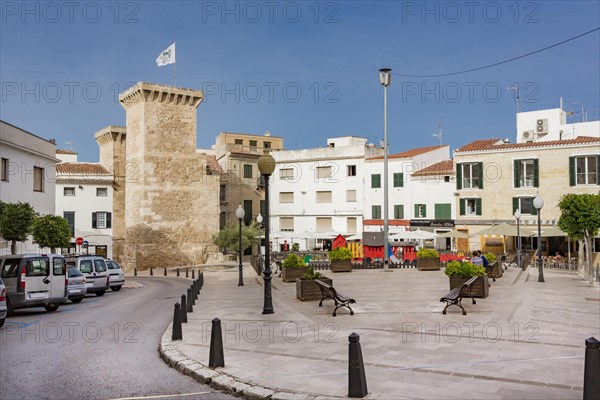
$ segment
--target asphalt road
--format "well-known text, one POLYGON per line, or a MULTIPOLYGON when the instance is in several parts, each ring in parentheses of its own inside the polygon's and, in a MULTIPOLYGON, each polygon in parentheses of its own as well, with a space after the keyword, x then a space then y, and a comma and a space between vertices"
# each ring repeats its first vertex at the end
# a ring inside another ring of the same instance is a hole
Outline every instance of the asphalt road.
POLYGON ((23 399, 104 399, 141 398, 147 397, 190 400, 203 399, 234 399, 234 397, 221 393, 186 376, 171 368, 158 356, 158 345, 161 337, 172 318, 173 305, 190 285, 188 280, 170 278, 134 278, 145 286, 137 289, 124 289, 119 292, 107 292, 104 297, 88 296, 79 304, 64 303, 55 313, 48 313, 42 308, 16 311, 15 316, 7 318, 5 325, 0 330, 0 398, 4 400, 23 399))

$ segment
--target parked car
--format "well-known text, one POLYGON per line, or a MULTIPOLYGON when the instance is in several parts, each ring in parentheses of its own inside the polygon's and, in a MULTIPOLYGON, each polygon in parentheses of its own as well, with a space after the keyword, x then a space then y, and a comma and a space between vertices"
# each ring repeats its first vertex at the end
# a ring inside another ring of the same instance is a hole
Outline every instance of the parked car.
POLYGON ((6 291, 6 288, 1 278, 0 279, 0 327, 4 326, 5 319, 7 315, 6 291))
POLYGON ((23 254, 19 255, 8 255, 0 257, 0 275, 6 288, 6 303, 8 316, 12 314, 13 310, 31 307, 43 307, 49 312, 56 311, 61 303, 67 302, 66 289, 66 266, 65 259, 62 255, 54 254, 23 254))
POLYGON ((94 293, 98 296, 103 296, 109 287, 109 279, 110 279, 107 266, 104 258, 100 256, 86 255, 67 256, 66 260, 69 267, 75 267, 83 273, 86 279, 87 293, 94 293))
POLYGON ((110 276, 110 281, 109 285, 112 291, 119 291, 125 282, 125 277, 123 272, 119 264, 115 261, 111 260, 107 260, 106 262, 110 276))
POLYGON ((67 285, 67 293, 68 299, 75 303, 80 303, 83 299, 87 293, 86 277, 84 275, 80 270, 74 267, 71 267, 67 269, 68 284, 67 285))

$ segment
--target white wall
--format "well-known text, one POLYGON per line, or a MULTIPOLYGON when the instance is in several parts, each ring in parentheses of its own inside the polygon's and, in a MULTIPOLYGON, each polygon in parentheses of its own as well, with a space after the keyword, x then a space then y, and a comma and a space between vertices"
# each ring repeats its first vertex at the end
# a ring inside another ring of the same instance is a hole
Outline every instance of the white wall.
POLYGON ((517 113, 517 143, 523 143, 529 140, 541 140, 545 141, 573 139, 579 136, 585 136, 600 137, 600 121, 577 122, 567 123, 567 113, 559 108, 554 109, 540 110, 517 113), (537 121, 541 119, 547 119, 548 134, 544 135, 537 135, 536 132, 537 121))

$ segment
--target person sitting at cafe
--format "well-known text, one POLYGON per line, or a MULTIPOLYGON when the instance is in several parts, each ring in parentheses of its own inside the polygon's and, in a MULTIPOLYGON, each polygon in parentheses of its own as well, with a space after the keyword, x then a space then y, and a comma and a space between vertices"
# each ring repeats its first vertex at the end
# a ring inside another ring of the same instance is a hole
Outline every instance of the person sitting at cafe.
POLYGON ((472 253, 472 257, 470 262, 475 265, 483 266, 483 259, 480 257, 478 252, 477 251, 473 251, 472 253))

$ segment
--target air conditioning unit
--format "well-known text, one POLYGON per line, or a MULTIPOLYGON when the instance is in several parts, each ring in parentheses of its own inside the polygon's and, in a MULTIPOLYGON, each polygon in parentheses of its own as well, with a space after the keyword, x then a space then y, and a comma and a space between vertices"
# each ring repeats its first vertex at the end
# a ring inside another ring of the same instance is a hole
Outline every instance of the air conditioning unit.
POLYGON ((525 142, 532 142, 534 139, 534 131, 530 130, 531 131, 524 131, 522 132, 522 136, 525 142))
POLYGON ((527 139, 528 138, 530 137, 530 132, 528 131, 524 131, 522 134, 523 138, 527 139))
POLYGON ((536 122, 536 133, 539 134, 544 134, 548 133, 548 120, 546 119, 538 119, 536 122))

